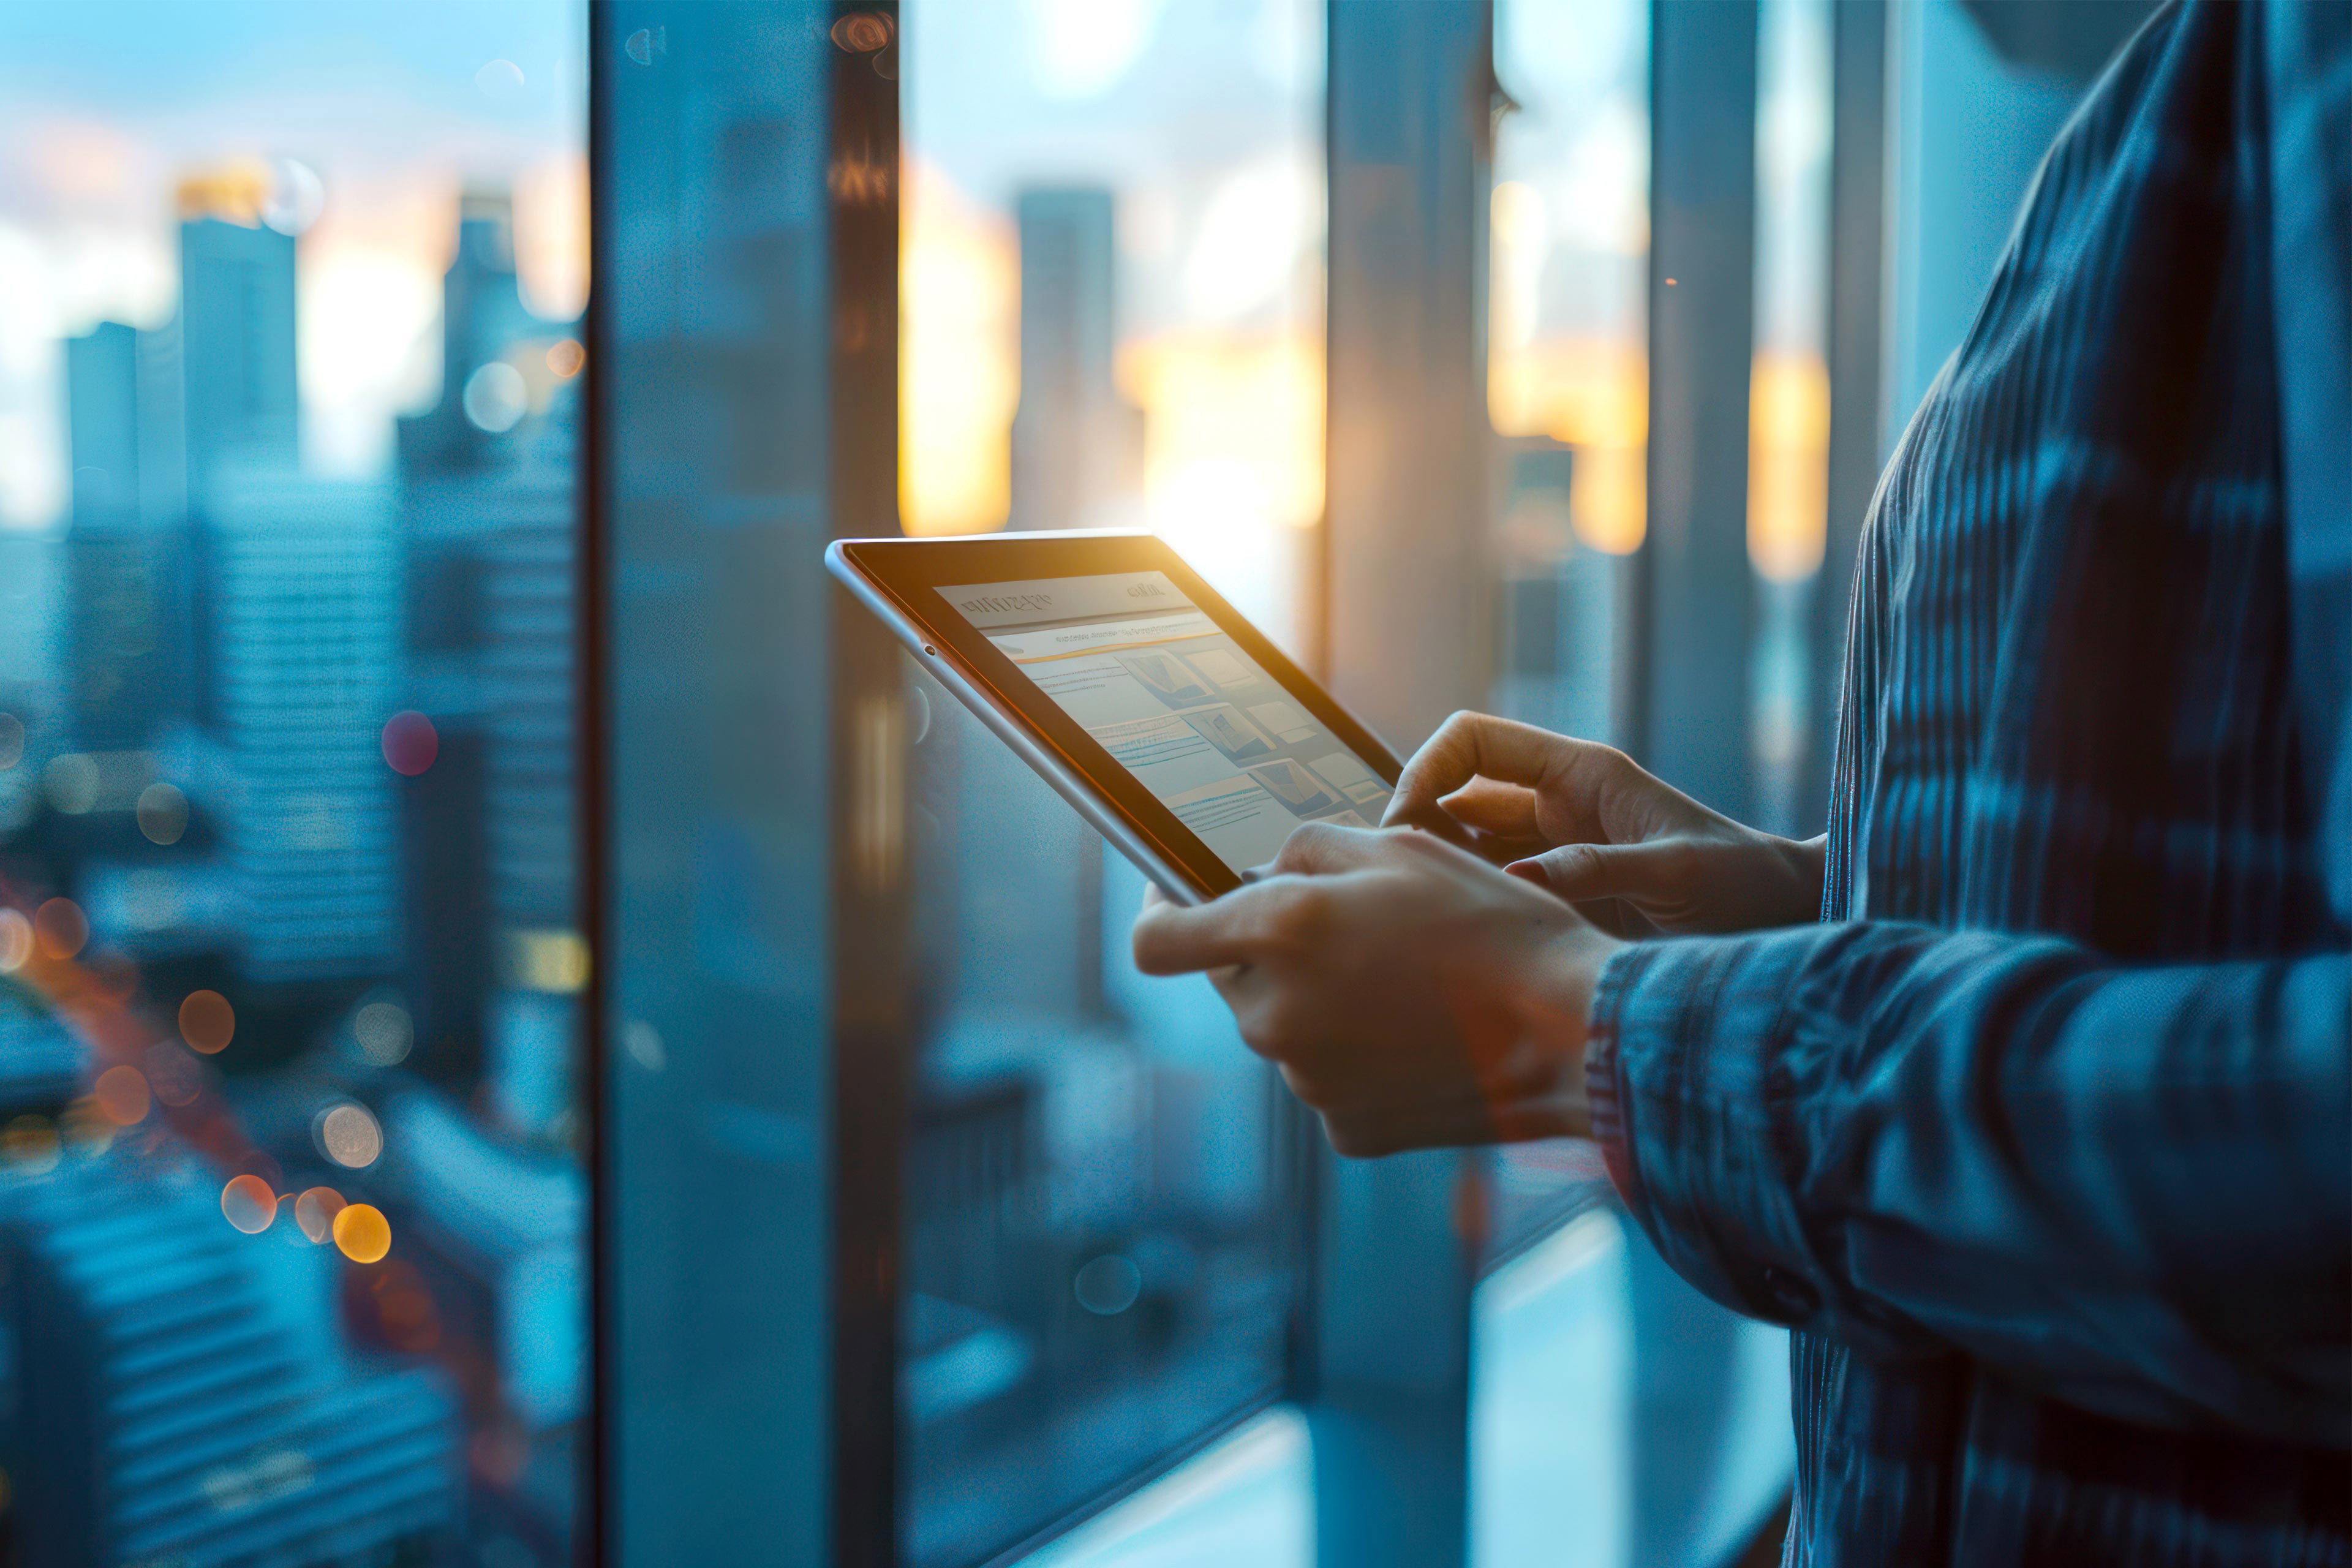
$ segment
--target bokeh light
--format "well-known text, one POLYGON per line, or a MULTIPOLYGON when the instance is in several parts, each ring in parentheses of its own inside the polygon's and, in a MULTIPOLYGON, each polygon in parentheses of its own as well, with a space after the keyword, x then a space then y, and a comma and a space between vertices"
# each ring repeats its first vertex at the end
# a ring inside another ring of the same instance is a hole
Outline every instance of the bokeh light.
POLYGON ((407 1011, 395 1002, 375 1000, 360 1007, 353 1017, 352 1033, 363 1058, 373 1065, 388 1067, 397 1064, 407 1057, 413 1044, 415 1026, 407 1011))
POLYGON ((481 365, 467 378, 460 401, 467 419, 485 433, 501 434, 513 428, 529 410, 529 388, 520 372, 502 360, 481 365))
POLYGON ((223 1187, 221 1205, 225 1216, 235 1228, 248 1235, 258 1234, 268 1229, 276 1218, 278 1199, 269 1184, 256 1175, 246 1173, 232 1177, 223 1187))
POLYGON ((232 1005, 217 992, 201 989, 189 994, 179 1007, 178 1023, 182 1037, 193 1049, 207 1055, 217 1054, 230 1044, 235 1033, 236 1018, 232 1005))
POLYGON ((415 710, 403 710, 393 715, 383 725, 381 737, 382 752, 390 767, 404 776, 419 776, 430 768, 437 756, 438 740, 436 729, 426 716, 415 710))
POLYGON ((42 771, 43 787, 51 806, 64 816, 84 816, 96 808, 101 780, 98 763, 87 754, 76 752, 53 756, 42 771))
POLYGON ((337 1164, 357 1170, 373 1163, 383 1152, 383 1134, 374 1116, 356 1102, 342 1101, 323 1111, 316 1124, 316 1139, 322 1153, 337 1164))
POLYGON ((261 203, 259 215, 266 226, 287 236, 299 236, 310 228, 320 217, 325 206, 324 184, 318 173, 308 164, 293 159, 278 159, 270 165, 268 191, 261 203))
POLYGON ((333 1215, 331 1230, 333 1241, 345 1257, 357 1263, 372 1264, 382 1260, 390 1251, 391 1235, 387 1218, 373 1205, 354 1203, 342 1208, 333 1215))
POLYGON ((835 22, 830 31, 831 37, 837 47, 852 52, 868 53, 886 47, 894 35, 887 18, 877 13, 861 12, 844 16, 835 22))
POLYGON ((475 83, 478 91, 492 101, 504 103, 520 100, 528 86, 526 75, 515 62, 505 58, 495 58, 481 66, 475 74, 475 83))
POLYGON ((151 1108, 152 1097, 146 1077, 134 1067, 118 1064, 100 1075, 93 1088, 93 1097, 100 1111, 118 1126, 131 1126, 145 1119, 151 1108))
POLYGON ((145 1053, 145 1070, 153 1097, 167 1107, 184 1107, 194 1103, 203 1090, 205 1076, 198 1058, 175 1040, 159 1041, 145 1053))
POLYGON ((21 968, 34 953, 35 939, 31 921, 23 913, 16 909, 0 909, 0 973, 12 973, 21 968))
POLYGON ((330 1187, 317 1186, 306 1190, 296 1199, 294 1210, 295 1220, 302 1234, 315 1244, 323 1244, 332 1239, 334 1219, 347 1205, 340 1193, 330 1187))
POLYGON ((82 951, 89 939, 89 924, 81 909, 70 900, 54 897, 38 906, 32 921, 37 948, 44 957, 53 960, 70 959, 82 951))
POLYGON ((1117 1255, 1103 1255, 1089 1261, 1077 1271, 1073 1282, 1073 1292, 1079 1304, 1089 1312, 1100 1316, 1114 1316, 1128 1310, 1139 1299, 1142 1281, 1140 1271, 1131 1260, 1117 1255))
POLYGON ((138 826, 142 835, 152 842, 160 846, 168 846, 177 843, 185 832, 189 817, 188 801, 182 791, 169 783, 159 782, 149 785, 137 797, 135 811, 138 826))
POLYGON ((576 340, 565 338, 551 345, 546 353, 546 363, 550 371, 560 378, 568 379, 577 374, 584 365, 585 353, 583 346, 576 340))
POLYGON ((22 721, 13 713, 0 711, 0 772, 13 769, 21 761, 24 750, 25 730, 22 721))

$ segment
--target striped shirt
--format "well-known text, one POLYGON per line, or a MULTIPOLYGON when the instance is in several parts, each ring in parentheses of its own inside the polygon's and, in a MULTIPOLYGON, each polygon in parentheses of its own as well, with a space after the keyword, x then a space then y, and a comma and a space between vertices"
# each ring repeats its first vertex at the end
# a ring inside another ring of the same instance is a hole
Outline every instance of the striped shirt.
POLYGON ((1790 1325, 1798 1476, 1786 1559, 1790 1564, 2352 1565, 2352 5, 2174 1, 2118 57, 2053 148, 1974 324, 1901 442, 1868 521, 1854 587, 1822 924, 1760 934, 1643 943, 1612 960, 1597 996, 1588 1070, 1603 1150, 1630 1207, 1679 1272, 1736 1310, 1790 1325))

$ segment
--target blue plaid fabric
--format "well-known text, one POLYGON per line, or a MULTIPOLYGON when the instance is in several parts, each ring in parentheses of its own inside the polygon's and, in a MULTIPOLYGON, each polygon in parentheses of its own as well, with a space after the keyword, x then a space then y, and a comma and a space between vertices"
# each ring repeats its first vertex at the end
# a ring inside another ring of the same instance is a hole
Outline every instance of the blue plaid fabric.
POLYGON ((1747 936, 1643 943, 1613 959, 1596 998, 1589 1072, 1605 1153, 1630 1206, 1673 1266, 1719 1301, 1791 1326, 1798 1478, 1786 1561, 1798 1564, 2352 1565, 2352 6, 2175 2, 2120 55, 2052 151, 1978 318, 1901 443, 1868 521, 1854 595, 1822 925, 1747 936))

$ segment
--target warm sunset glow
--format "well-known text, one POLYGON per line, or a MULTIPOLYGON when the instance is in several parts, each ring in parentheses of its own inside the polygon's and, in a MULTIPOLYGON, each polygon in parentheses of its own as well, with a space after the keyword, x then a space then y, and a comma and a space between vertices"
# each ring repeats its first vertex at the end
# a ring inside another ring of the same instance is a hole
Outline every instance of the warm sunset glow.
POLYGON ((1779 581, 1797 581, 1819 569, 1825 543, 1829 386, 1825 366, 1815 353, 1759 353, 1751 368, 1748 539, 1750 560, 1761 575, 1779 581))
POLYGON ((1156 530, 1214 521, 1224 526, 1309 528, 1318 521, 1323 503, 1325 389, 1320 343, 1302 332, 1246 333, 1198 331, 1169 334, 1131 344, 1119 354, 1118 377, 1122 389, 1146 414, 1145 509, 1156 530), (1215 488, 1243 510, 1220 519, 1190 519, 1172 514, 1200 490, 1204 463, 1224 477, 1215 488))
MULTIPOLYGON (((1323 508, 1324 371, 1319 340, 1309 331, 1202 325, 1173 330, 1122 345, 1116 368, 1120 391, 1144 414, 1143 518, 1199 563, 1252 571, 1281 531, 1313 528, 1323 508)), ((1018 241, 1008 220, 969 200, 935 170, 916 163, 908 167, 902 233, 901 521, 912 535, 982 531, 1002 527, 1010 512, 1010 433, 1018 401, 1018 241)), ((1196 254, 1187 275, 1198 291, 1230 303, 1276 286, 1196 254)), ((1291 204, 1297 182, 1268 175, 1257 184, 1238 182, 1226 205, 1237 214, 1291 204)), ((1231 235, 1223 251, 1255 250, 1231 235)))
POLYGON ((1542 340, 1489 358, 1489 406, 1495 427, 1503 436, 1545 435, 1576 448, 1570 484, 1570 521, 1580 542, 1597 550, 1622 554, 1638 548, 1645 533, 1647 386, 1645 350, 1638 340, 1597 338, 1542 340))
POLYGON ((250 227, 258 227, 274 184, 268 165, 253 161, 242 161, 189 174, 182 178, 176 189, 176 205, 182 219, 214 218, 250 227))
POLYGON ((589 285, 589 178, 586 156, 572 153, 546 160, 526 170, 515 180, 512 191, 514 253, 520 288, 526 306, 545 321, 573 320, 584 310, 589 285))
POLYGON ((900 354, 900 513, 908 534, 953 534, 1002 528, 1010 509, 1010 432, 1018 395, 1018 249, 1012 224, 969 201, 944 176, 920 163, 908 163, 903 182, 900 354))

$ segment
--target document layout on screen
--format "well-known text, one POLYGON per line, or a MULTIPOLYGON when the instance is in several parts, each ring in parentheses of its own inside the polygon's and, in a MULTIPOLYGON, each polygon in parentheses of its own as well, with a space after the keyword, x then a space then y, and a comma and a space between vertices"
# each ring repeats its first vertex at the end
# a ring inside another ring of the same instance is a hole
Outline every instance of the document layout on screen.
POLYGON ((1235 872, 1270 861, 1300 821, 1319 820, 1367 826, 1378 822, 1391 794, 1375 771, 1297 701, 1162 573, 1151 571, 945 587, 937 591, 1235 872))

